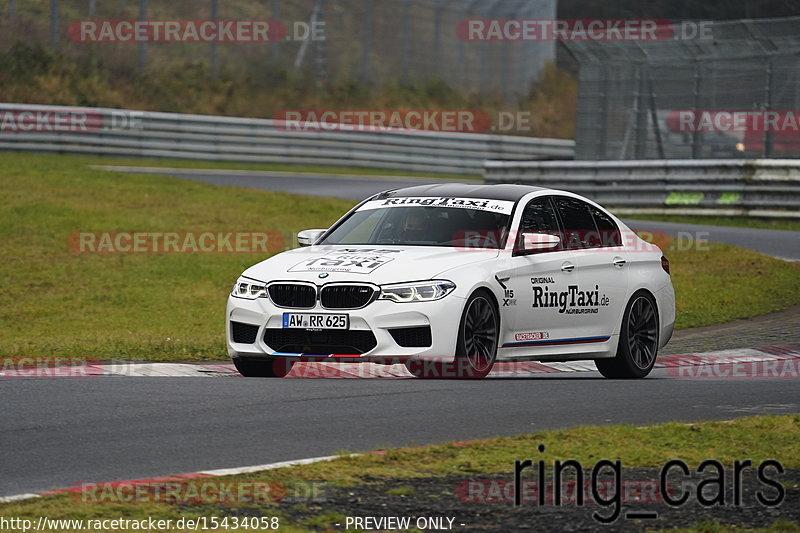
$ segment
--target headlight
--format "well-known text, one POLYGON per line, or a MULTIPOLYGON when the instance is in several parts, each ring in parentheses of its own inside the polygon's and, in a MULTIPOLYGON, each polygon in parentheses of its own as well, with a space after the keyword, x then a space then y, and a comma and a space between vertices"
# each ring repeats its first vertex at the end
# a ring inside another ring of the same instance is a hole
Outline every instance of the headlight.
POLYGON ((252 300, 259 298, 267 298, 266 283, 244 277, 240 277, 236 282, 232 290, 231 295, 235 297, 252 300))
POLYGON ((440 299, 444 297, 456 288, 455 284, 449 281, 443 280, 433 280, 435 281, 408 283, 401 283, 381 286, 381 293, 378 299, 389 300, 400 303, 407 302, 428 301, 432 301, 440 299))

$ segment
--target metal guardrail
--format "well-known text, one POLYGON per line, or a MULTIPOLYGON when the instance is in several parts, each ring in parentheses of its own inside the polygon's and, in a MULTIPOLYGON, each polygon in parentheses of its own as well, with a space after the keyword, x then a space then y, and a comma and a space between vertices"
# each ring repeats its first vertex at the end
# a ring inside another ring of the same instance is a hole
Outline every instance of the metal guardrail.
POLYGON ((782 159, 732 160, 728 159, 690 160, 586 161, 487 161, 484 165, 484 177, 488 183, 520 183, 570 191, 583 195, 622 214, 684 214, 800 218, 800 159, 782 159))
POLYGON ((501 135, 420 131, 363 132, 345 131, 284 131, 281 120, 261 119, 120 110, 104 108, 83 108, 0 103, 0 150, 19 150, 102 155, 176 158, 215 161, 294 164, 372 168, 450 174, 480 174, 485 159, 518 160, 545 159, 570 159, 574 157, 574 141, 501 135), (21 130, 13 119, 23 112, 87 114, 89 127, 83 130, 69 127, 48 130, 47 120, 28 132, 21 130))

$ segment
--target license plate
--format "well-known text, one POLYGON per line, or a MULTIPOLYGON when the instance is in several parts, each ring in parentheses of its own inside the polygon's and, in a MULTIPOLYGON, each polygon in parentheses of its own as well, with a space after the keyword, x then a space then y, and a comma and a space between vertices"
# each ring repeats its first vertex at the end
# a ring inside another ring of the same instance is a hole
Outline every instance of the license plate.
POLYGON ((346 314, 324 314, 302 313, 283 313, 283 328, 294 328, 320 330, 343 329, 349 329, 349 316, 346 314))

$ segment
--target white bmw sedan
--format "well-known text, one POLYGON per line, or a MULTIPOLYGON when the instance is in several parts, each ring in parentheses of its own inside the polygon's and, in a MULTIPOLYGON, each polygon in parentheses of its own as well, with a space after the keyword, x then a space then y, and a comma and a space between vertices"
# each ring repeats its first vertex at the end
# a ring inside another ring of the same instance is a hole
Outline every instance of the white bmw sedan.
POLYGON ((386 191, 362 201, 327 230, 305 230, 298 235, 300 248, 280 253, 247 269, 236 282, 227 303, 227 347, 237 369, 245 376, 283 376, 298 361, 402 363, 417 377, 481 378, 487 375, 496 361, 560 361, 592 359, 605 377, 642 378, 652 370, 659 349, 670 340, 676 315, 668 262, 658 247, 642 240, 613 215, 592 201, 568 192, 518 185, 436 184, 386 191))

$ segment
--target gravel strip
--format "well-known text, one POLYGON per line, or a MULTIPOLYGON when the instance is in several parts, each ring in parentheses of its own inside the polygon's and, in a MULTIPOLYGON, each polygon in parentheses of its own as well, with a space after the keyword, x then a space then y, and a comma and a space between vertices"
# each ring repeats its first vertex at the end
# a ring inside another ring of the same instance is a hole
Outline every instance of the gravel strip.
POLYGON ((659 355, 677 354, 762 346, 799 343, 800 339, 800 305, 748 319, 739 319, 724 324, 680 330, 676 331, 667 346, 660 350, 659 355))

